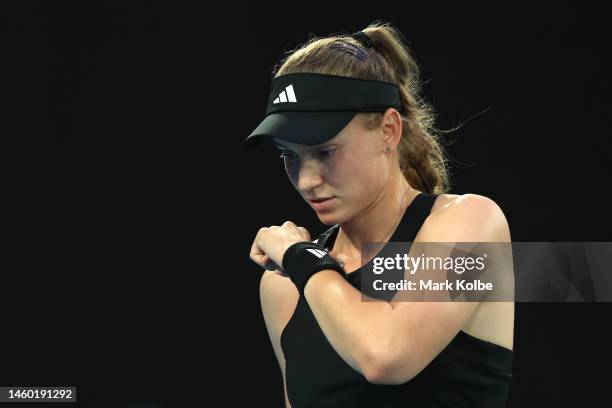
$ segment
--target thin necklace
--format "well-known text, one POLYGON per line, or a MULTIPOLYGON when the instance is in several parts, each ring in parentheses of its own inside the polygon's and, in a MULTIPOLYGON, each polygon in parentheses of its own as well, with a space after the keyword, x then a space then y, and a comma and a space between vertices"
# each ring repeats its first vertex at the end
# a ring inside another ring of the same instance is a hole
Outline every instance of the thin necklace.
MULTIPOLYGON (((394 231, 401 221, 401 216, 402 206, 407 193, 410 188, 408 188, 405 193, 400 203, 400 213, 399 222, 395 224, 385 239, 373 249, 376 249, 386 242, 387 239, 391 237, 394 231)), ((335 259, 342 268, 344 265, 361 258, 363 254, 361 254, 356 257, 352 258, 348 260, 343 260, 341 256, 337 256, 335 259)), ((343 240, 341 236, 340 245, 340 253, 342 253, 343 247, 343 240)))

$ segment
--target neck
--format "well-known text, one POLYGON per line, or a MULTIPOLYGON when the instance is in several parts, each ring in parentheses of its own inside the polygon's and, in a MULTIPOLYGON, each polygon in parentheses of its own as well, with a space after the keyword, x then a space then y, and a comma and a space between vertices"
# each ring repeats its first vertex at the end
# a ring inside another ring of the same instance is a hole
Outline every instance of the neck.
POLYGON ((356 215, 342 224, 334 245, 341 252, 341 256, 346 260, 361 255, 362 242, 386 242, 390 237, 403 217, 405 209, 420 192, 410 186, 399 170, 396 176, 384 187, 378 196, 371 204, 356 215))

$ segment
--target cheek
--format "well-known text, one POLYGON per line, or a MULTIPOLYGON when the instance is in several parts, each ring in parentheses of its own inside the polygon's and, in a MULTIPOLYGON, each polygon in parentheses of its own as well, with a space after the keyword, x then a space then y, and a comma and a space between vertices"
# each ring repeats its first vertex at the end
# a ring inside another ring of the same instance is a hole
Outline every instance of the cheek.
POLYGON ((350 186, 353 179, 351 176, 354 170, 354 164, 349 155, 344 152, 339 152, 327 161, 326 170, 326 182, 340 195, 347 192, 345 190, 350 186))
POLYGON ((299 165, 294 163, 288 162, 283 166, 285 166, 285 170, 290 181, 295 185, 297 185, 299 172, 299 165))
POLYGON ((329 172, 327 178, 327 182, 337 190, 339 195, 347 199, 355 202, 362 201, 366 201, 372 197, 379 187, 380 182, 384 179, 379 168, 374 161, 367 157, 367 155, 363 156, 357 153, 353 154, 347 153, 334 160, 329 167, 329 172))

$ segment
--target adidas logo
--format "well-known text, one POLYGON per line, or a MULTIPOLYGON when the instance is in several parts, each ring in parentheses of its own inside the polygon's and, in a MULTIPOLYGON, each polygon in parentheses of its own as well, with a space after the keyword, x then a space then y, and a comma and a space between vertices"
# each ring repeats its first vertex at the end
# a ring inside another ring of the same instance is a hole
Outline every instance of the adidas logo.
POLYGON ((319 259, 325 256, 327 253, 319 249, 307 248, 307 251, 313 254, 319 258, 319 259))
POLYGON ((293 85, 289 85, 279 95, 273 102, 273 104, 292 102, 297 103, 297 101, 293 87, 293 85))

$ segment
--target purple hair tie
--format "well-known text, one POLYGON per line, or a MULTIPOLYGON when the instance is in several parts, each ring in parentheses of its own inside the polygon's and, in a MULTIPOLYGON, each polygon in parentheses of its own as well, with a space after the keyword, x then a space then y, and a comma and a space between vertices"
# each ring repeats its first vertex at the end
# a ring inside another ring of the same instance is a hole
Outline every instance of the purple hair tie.
POLYGON ((338 50, 349 54, 355 57, 360 61, 364 61, 368 58, 368 53, 362 48, 356 45, 351 43, 342 42, 333 43, 330 47, 332 49, 338 50))

